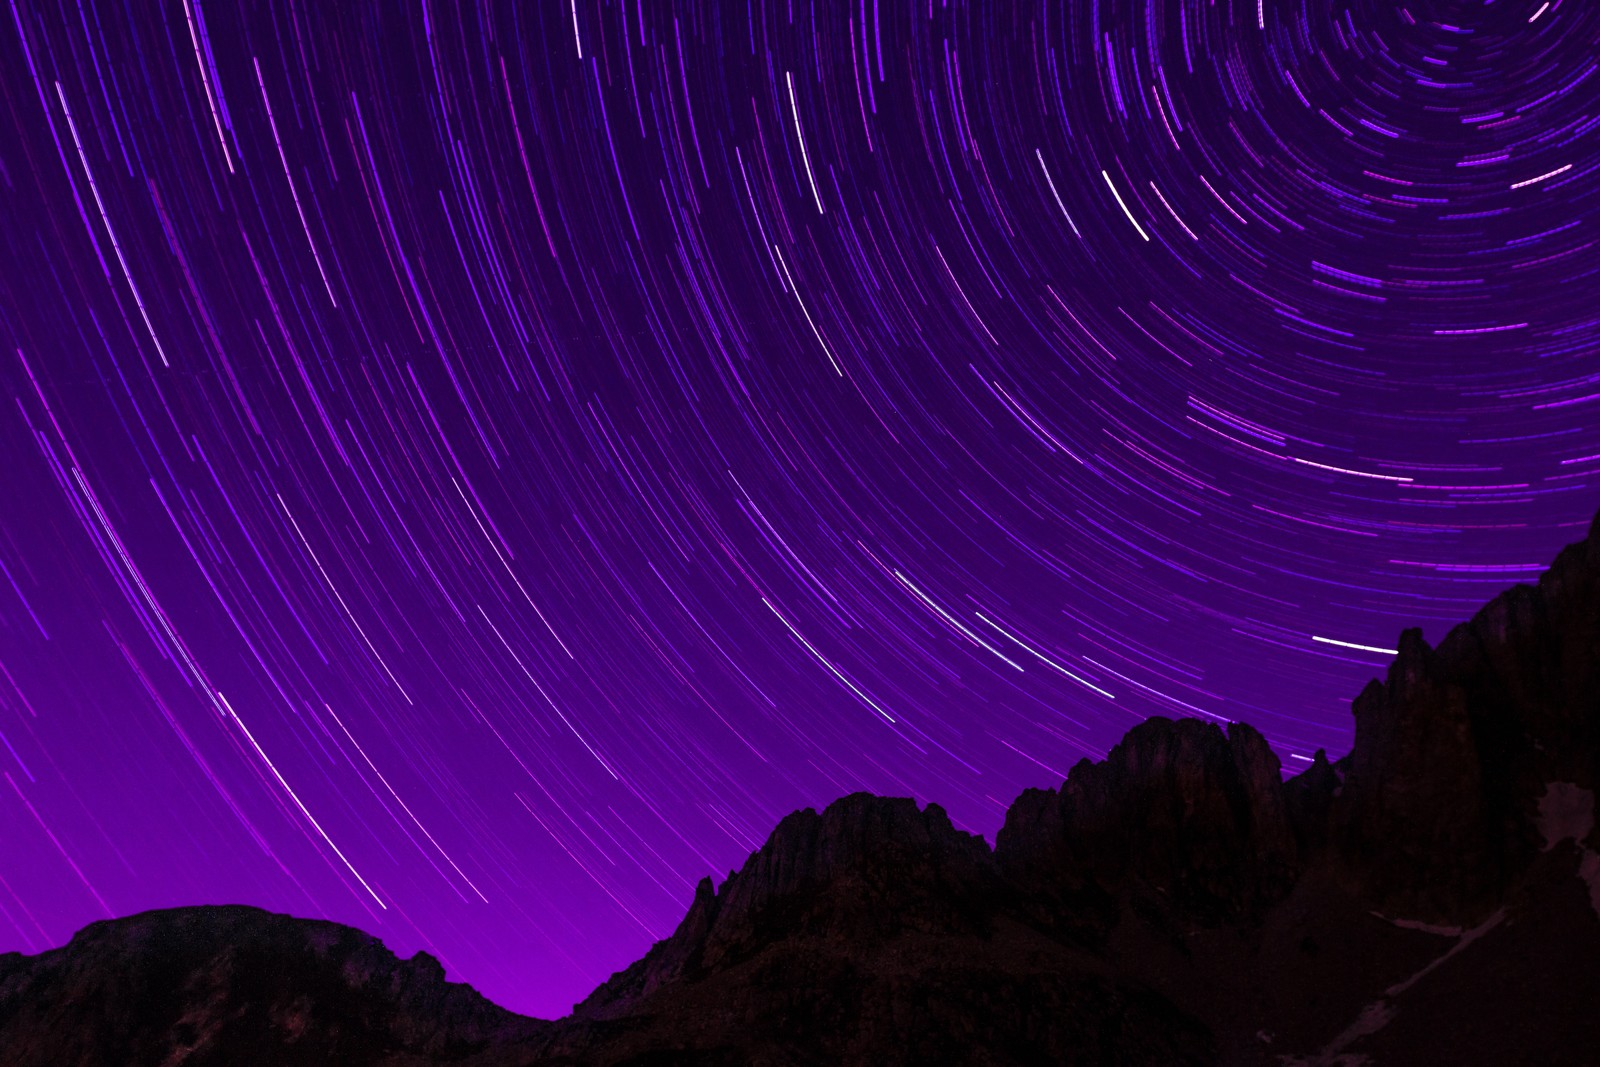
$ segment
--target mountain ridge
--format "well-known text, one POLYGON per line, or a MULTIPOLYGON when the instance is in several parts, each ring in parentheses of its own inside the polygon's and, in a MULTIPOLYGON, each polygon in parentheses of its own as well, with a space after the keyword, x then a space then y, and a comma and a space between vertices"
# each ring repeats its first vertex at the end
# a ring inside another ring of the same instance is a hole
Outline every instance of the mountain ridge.
POLYGON ((425 952, 405 961, 354 929, 234 907, 175 909, 91 924, 61 948, 34 956, 0 955, 0 1051, 10 1063, 316 1063, 531 1065, 685 1063, 1225 1063, 1229 1064, 1578 1063, 1600 1040, 1600 949, 1600 515, 1584 540, 1564 548, 1537 581, 1507 588, 1431 648, 1416 628, 1403 631, 1389 668, 1355 697, 1352 751, 1334 762, 1321 750, 1301 773, 1285 779, 1275 752, 1251 725, 1156 717, 1136 725, 1100 760, 1081 759, 1055 789, 1026 789, 1009 808, 994 845, 954 827, 941 806, 859 793, 790 814, 721 885, 703 878, 676 930, 554 1022, 521 1018, 450 982, 425 952))

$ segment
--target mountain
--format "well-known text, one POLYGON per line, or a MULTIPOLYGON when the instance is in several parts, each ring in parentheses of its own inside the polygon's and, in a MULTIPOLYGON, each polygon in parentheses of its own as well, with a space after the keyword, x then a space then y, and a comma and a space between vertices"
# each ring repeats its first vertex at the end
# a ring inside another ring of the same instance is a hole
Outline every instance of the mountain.
POLYGON ((154 911, 86 926, 64 947, 34 956, 0 954, 0 1062, 8 1065, 217 1065, 430 1064, 451 1062, 466 1053, 535 1036, 550 1024, 508 1013, 463 984, 447 983, 442 965, 424 951, 401 961, 369 934, 331 922, 297 919, 239 905, 154 911))
POLYGON ((365 933, 238 907, 175 909, 90 925, 64 947, 32 957, 0 954, 0 1061, 18 1067, 52 1064, 464 1064, 472 1067, 715 1064, 1216 1064, 1303 1067, 1368 1064, 1600 1064, 1600 575, 1600 518, 1584 541, 1565 549, 1536 584, 1512 587, 1430 649, 1416 630, 1405 631, 1390 669, 1356 698, 1354 747, 1337 762, 1322 754, 1288 780, 1262 736, 1248 725, 1154 718, 1135 727, 1100 761, 1081 760, 1056 789, 1026 791, 1011 807, 993 846, 954 827, 938 805, 858 794, 787 816, 745 864, 719 885, 703 879, 676 931, 554 1023, 517 1017, 452 983, 426 953, 401 962, 365 933))

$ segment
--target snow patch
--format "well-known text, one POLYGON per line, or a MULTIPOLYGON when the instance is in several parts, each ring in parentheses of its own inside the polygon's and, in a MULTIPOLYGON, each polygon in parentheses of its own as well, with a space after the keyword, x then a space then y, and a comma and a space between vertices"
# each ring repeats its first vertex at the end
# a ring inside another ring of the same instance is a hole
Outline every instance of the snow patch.
POLYGON ((1578 873, 1588 886, 1591 906, 1598 918, 1600 918, 1600 854, 1585 848, 1579 868, 1578 873))
POLYGON ((1472 929, 1462 932, 1454 945, 1442 955, 1431 962, 1409 978, 1388 988, 1385 992, 1385 997, 1395 997, 1400 995, 1428 974, 1500 924, 1506 916, 1506 910, 1503 908, 1498 910, 1482 923, 1472 929))
POLYGON ((1344 1052, 1345 1048, 1362 1038, 1379 1031, 1394 1018, 1396 1011, 1386 1000, 1378 1000, 1364 1006, 1357 1018, 1331 1042, 1318 1052, 1307 1056, 1278 1056, 1280 1067, 1366 1067, 1371 1061, 1366 1054, 1344 1052))
MULTIPOLYGON (((1363 1038, 1379 1031, 1395 1017, 1399 1010, 1393 1001, 1441 965, 1500 924, 1506 916, 1505 909, 1500 909, 1478 926, 1466 931, 1403 920, 1385 920, 1403 928, 1423 930, 1432 933, 1448 932, 1457 939, 1449 949, 1408 978, 1386 989, 1383 996, 1365 1005, 1355 1020, 1319 1051, 1310 1055, 1278 1056, 1279 1067, 1365 1067, 1371 1060, 1364 1054, 1344 1051, 1351 1045, 1363 1038)), ((1595 881, 1600 884, 1600 855, 1595 855, 1595 881)))
POLYGON ((1592 791, 1568 782, 1549 782, 1539 802, 1538 827, 1545 839, 1544 850, 1548 851, 1564 840, 1572 839, 1581 843, 1592 831, 1595 823, 1595 797, 1592 791))
POLYGON ((1594 791, 1566 782, 1549 782, 1540 800, 1538 826, 1545 840, 1544 850, 1548 851, 1563 841, 1570 839, 1576 842, 1581 852, 1577 874, 1588 887, 1591 906, 1596 915, 1600 918, 1600 854, 1583 844, 1595 828, 1596 808, 1594 791))
POLYGON ((1418 931, 1445 937, 1460 937, 1463 933, 1463 928, 1456 926, 1437 925, 1415 920, 1389 918, 1373 910, 1370 914, 1398 928, 1418 931))

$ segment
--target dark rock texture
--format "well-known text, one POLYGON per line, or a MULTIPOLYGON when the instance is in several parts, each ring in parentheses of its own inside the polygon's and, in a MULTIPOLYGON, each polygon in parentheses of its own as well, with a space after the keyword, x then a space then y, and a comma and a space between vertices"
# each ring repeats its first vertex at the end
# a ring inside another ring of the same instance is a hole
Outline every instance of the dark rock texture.
POLYGON ((1135 727, 1101 762, 1081 761, 1057 790, 1027 790, 1010 809, 994 848, 954 828, 940 807, 858 794, 782 819, 765 845, 719 887, 703 879, 678 929, 555 1023, 518 1018, 445 979, 426 954, 402 962, 360 931, 241 908, 187 908, 92 925, 53 953, 0 956, 0 1064, 15 1065, 405 1064, 539 1065, 1084 1064, 1109 1065, 1600 1064, 1600 541, 1600 520, 1586 541, 1565 549, 1537 584, 1510 588, 1431 650, 1417 631, 1405 631, 1390 671, 1356 699, 1354 749, 1335 763, 1320 752, 1304 772, 1284 781, 1276 756, 1251 726, 1156 718, 1135 727))
POLYGON ((1027 922, 1024 897, 1004 881, 983 839, 956 830, 939 806, 855 793, 817 813, 808 809, 784 818, 764 846, 716 892, 703 881, 680 929, 577 1006, 573 1022, 612 1020, 614 1025, 556 1039, 542 1051, 571 1053, 577 1062, 645 1063, 658 1049, 684 1047, 727 1056, 730 1063, 802 1064, 1125 1063, 1200 1064, 1213 1060, 1212 1039, 1204 1026, 1140 983, 1126 981, 1090 952, 1045 935, 1027 922))
POLYGON ((1108 893, 1129 890, 1158 893, 1186 913, 1212 922, 1251 914, 1287 893, 1296 864, 1297 850, 1285 802, 1279 762, 1257 730, 1239 722, 1225 732, 1215 724, 1189 719, 1177 721, 1156 717, 1133 728, 1102 762, 1079 761, 1059 791, 1027 790, 1010 809, 996 842, 996 857, 1010 878, 1036 891, 1092 885, 1108 893))
POLYGON ((65 947, 31 957, 0 954, 0 1061, 9 1067, 121 1064, 247 1065, 447 1063, 486 1045, 531 1037, 549 1024, 507 1013, 464 984, 447 983, 441 963, 424 952, 400 961, 372 936, 335 923, 296 919, 239 905, 155 911, 84 927, 65 947))
POLYGON ((710 879, 703 880, 679 929, 632 966, 595 990, 575 1011, 583 1018, 606 1018, 628 1013, 661 986, 689 975, 701 975, 739 963, 780 940, 808 939, 860 947, 912 933, 982 937, 989 933, 994 902, 1001 888, 992 853, 981 838, 956 830, 941 807, 859 793, 835 801, 820 814, 808 808, 785 817, 758 851, 714 893, 710 879))
POLYGON ((1376 903, 1422 917, 1469 922, 1489 913, 1531 865, 1541 846, 1534 818, 1547 782, 1568 782, 1593 792, 1600 783, 1600 524, 1598 520, 1588 539, 1564 549, 1536 585, 1518 585, 1502 593, 1430 651, 1417 630, 1405 630, 1385 683, 1372 682, 1355 701, 1356 732, 1345 789, 1332 810, 1342 858, 1376 903))

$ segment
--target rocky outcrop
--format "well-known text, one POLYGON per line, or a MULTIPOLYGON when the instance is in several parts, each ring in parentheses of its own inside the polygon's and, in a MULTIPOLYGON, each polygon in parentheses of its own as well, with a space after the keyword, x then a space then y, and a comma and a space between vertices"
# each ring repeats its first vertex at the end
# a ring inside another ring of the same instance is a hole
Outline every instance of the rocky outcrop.
POLYGON ((994 1063, 1197 1064, 1213 1062, 1213 1041, 1201 1023, 1143 985, 1114 973, 1103 961, 1028 924, 1023 895, 1003 878, 985 841, 955 829, 939 806, 855 793, 817 811, 799 811, 782 820, 767 842, 717 890, 704 880, 678 930, 579 1004, 573 1018, 581 1029, 539 1048, 539 1057, 592 1056, 595 1063, 629 1063, 663 1048, 685 1048, 732 1063, 952 1064, 972 1062, 977 1047, 994 1063))
POLYGON ((1600 784, 1600 525, 1600 519, 1586 541, 1565 548, 1536 585, 1519 585, 1501 594, 1431 650, 1417 630, 1405 631, 1385 682, 1371 682, 1354 703, 1356 730, 1347 779, 1330 815, 1343 862, 1378 907, 1439 921, 1471 923, 1491 911, 1533 862, 1542 844, 1534 827, 1538 803, 1549 782, 1569 782, 1588 789, 1600 784))
POLYGON ((982 838, 955 829, 944 810, 934 803, 920 809, 914 800, 858 793, 839 799, 819 813, 807 808, 783 818, 764 845, 717 890, 704 878, 678 930, 628 969, 601 986, 575 1009, 580 1018, 606 1018, 627 1012, 665 983, 727 967, 778 940, 808 939, 859 946, 912 932, 982 936, 986 931, 996 902, 1003 892, 991 852, 982 838))
POLYGON ((1348 757, 1336 764, 1328 760, 1325 750, 1318 749, 1307 769, 1283 783, 1285 809, 1295 836, 1298 853, 1302 856, 1312 856, 1320 853, 1328 843, 1331 825, 1331 812, 1334 801, 1341 794, 1348 757))
POLYGON ((1225 732, 1212 722, 1153 718, 1133 728, 1102 762, 1079 761, 1060 790, 1027 790, 1010 809, 996 840, 996 858, 1008 877, 1035 892, 1093 887, 1111 895, 1130 888, 1161 894, 1185 914, 1212 922, 1254 913, 1286 893, 1297 863, 1297 848, 1284 797, 1279 762, 1259 733, 1245 724, 1231 724, 1225 732))
POLYGON ((465 985, 447 982, 441 964, 426 952, 402 961, 371 936, 335 923, 296 919, 241 906, 159 910, 84 927, 65 947, 27 958, 15 953, 0 956, 0 1061, 11 1067, 55 1067, 62 1064, 307 1065, 337 1062, 375 1064, 446 1062, 482 1049, 529 1038, 549 1025, 502 1010, 465 985))

